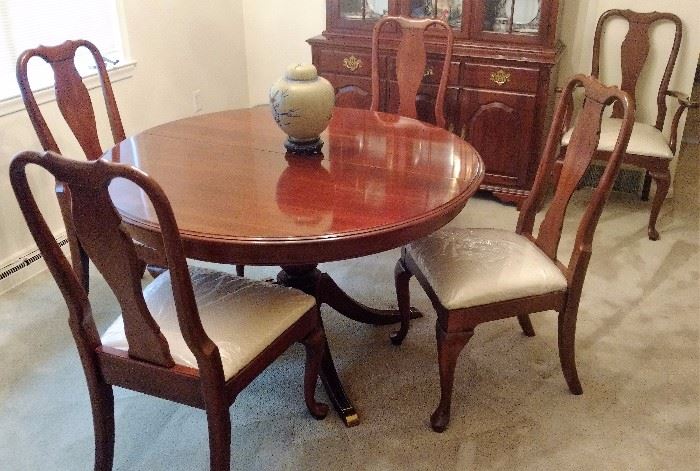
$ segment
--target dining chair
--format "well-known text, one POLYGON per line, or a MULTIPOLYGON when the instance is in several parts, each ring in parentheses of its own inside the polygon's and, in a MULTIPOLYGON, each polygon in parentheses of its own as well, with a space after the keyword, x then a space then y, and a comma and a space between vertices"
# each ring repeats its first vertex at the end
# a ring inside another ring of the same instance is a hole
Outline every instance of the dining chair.
POLYGON ((582 394, 582 389, 576 369, 574 352, 576 319, 584 280, 591 253, 594 232, 618 169, 633 126, 634 104, 629 95, 615 87, 606 87, 594 78, 578 75, 569 81, 558 104, 532 190, 522 207, 515 232, 495 229, 444 229, 404 247, 394 272, 399 309, 402 319, 401 330, 395 334, 394 343, 401 343, 408 331, 410 316, 409 279, 415 275, 437 311, 436 333, 441 393, 440 402, 431 418, 432 428, 438 432, 444 431, 449 422, 455 368, 459 354, 481 323, 516 316, 525 334, 535 336, 528 314, 548 310, 558 310, 559 355, 562 371, 572 394, 582 394), (595 155, 601 130, 604 109, 612 103, 621 104, 622 120, 614 147, 602 177, 579 222, 573 249, 567 265, 559 260, 557 254, 567 207, 573 193, 595 155), (557 157, 561 124, 567 112, 573 106, 572 93, 579 86, 584 88, 585 100, 564 157, 561 178, 536 235, 533 231, 536 214, 543 202, 552 168, 557 157))
MULTIPOLYGON (((98 159, 104 152, 99 140, 95 114, 90 95, 75 64, 76 51, 82 47, 86 48, 92 56, 100 82, 111 132, 115 144, 125 139, 125 135, 115 98, 103 56, 95 45, 85 40, 70 40, 56 46, 42 46, 24 51, 17 59, 16 76, 26 110, 42 147, 46 151, 62 153, 39 107, 29 82, 28 65, 30 59, 37 57, 42 59, 51 66, 54 76, 54 90, 59 111, 73 134, 88 160, 98 159)), ((56 192, 68 239, 72 263, 83 286, 89 289, 89 275, 87 259, 76 238, 70 215, 70 196, 66 194, 62 182, 56 181, 56 192)))
POLYGON ((315 418, 324 418, 329 407, 315 401, 314 394, 325 345, 325 336, 315 299, 297 290, 243 278, 203 268, 188 267, 177 225, 169 201, 160 186, 144 173, 130 166, 103 161, 81 162, 64 158, 54 153, 22 152, 13 159, 10 166, 11 184, 27 224, 68 306, 70 327, 80 356, 90 395, 95 439, 95 470, 112 470, 114 451, 114 410, 113 385, 122 387, 205 410, 208 424, 211 470, 228 470, 230 465, 231 427, 229 408, 241 391, 294 342, 302 342, 306 348, 306 366, 303 389, 307 407, 315 418), (101 337, 98 333, 87 292, 56 242, 36 203, 27 180, 26 169, 30 164, 42 167, 69 188, 75 234, 86 254, 103 276, 118 301, 121 313, 101 337), (128 232, 109 195, 108 186, 113 179, 125 179, 137 185, 152 205, 159 222, 159 231, 138 237, 128 232), (142 291, 140 275, 140 260, 152 261, 168 269, 142 291))
MULTIPOLYGON (((656 191, 652 202, 647 232, 650 240, 658 240, 659 234, 655 224, 669 189, 671 179, 670 164, 675 155, 677 147, 677 134, 679 122, 686 109, 697 107, 699 103, 691 101, 687 95, 668 89, 681 43, 682 37, 682 23, 679 17, 671 13, 661 13, 657 12, 639 13, 634 11, 613 9, 603 13, 598 21, 594 37, 592 68, 591 74, 596 77, 600 77, 601 55, 605 33, 612 20, 623 19, 628 23, 628 29, 620 48, 621 70, 621 88, 635 100, 638 83, 645 81, 643 70, 649 72, 649 68, 645 66, 649 56, 651 31, 657 24, 670 23, 674 28, 673 42, 666 61, 666 65, 656 97, 657 109, 655 125, 636 120, 624 158, 624 163, 645 169, 645 179, 642 192, 642 199, 648 200, 651 179, 656 183, 656 191), (671 121, 668 141, 663 132, 667 113, 666 97, 674 97, 679 103, 671 121)), ((621 124, 622 112, 620 105, 616 105, 610 117, 603 118, 600 142, 595 159, 606 160, 610 157, 621 124)), ((562 139, 562 146, 565 150, 571 138, 571 131, 565 133, 562 139)), ((559 161, 554 173, 556 179, 561 165, 559 161)))
MULTIPOLYGON (((383 28, 391 23, 395 25, 402 31, 396 54, 396 77, 398 92, 398 114, 416 119, 418 115, 417 104, 432 105, 434 121, 437 126, 445 128, 446 124, 444 109, 445 97, 449 75, 454 39, 452 28, 444 21, 433 19, 417 19, 387 16, 377 21, 373 29, 372 48, 372 98, 370 107, 371 111, 379 111, 381 89, 379 60, 380 38, 383 28), (426 67, 427 59, 426 32, 430 27, 430 31, 444 29, 447 37, 444 48, 444 57, 440 75, 439 83, 435 97, 420 91, 425 76, 436 73, 426 67)), ((387 91, 391 85, 387 83, 387 91)))

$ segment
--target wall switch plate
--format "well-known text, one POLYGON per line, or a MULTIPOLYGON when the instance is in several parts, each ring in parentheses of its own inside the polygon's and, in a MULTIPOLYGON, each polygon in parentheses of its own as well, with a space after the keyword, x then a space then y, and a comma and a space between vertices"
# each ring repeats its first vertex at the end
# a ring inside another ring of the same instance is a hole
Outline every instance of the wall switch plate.
POLYGON ((198 89, 193 91, 193 108, 195 113, 201 112, 203 109, 201 99, 201 90, 198 89))

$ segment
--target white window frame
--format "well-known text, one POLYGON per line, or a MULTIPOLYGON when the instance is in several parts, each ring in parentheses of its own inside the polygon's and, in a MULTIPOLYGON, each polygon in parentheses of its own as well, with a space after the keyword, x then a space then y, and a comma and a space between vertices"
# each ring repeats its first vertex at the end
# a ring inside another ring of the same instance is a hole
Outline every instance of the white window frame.
MULTIPOLYGON (((119 0, 115 0, 123 53, 124 59, 122 59, 114 66, 107 64, 109 77, 112 84, 125 80, 133 76, 137 63, 131 57, 124 21, 125 16, 123 2, 119 0)), ((19 93, 8 97, 0 97, 0 117, 9 115, 20 112, 25 111, 25 107, 21 95, 19 93)), ((45 87, 33 89, 34 95, 38 105, 49 103, 56 100, 55 91, 52 84, 45 87)), ((89 91, 100 87, 100 81, 96 70, 83 76, 83 82, 89 91)))
MULTIPOLYGON (((107 70, 112 84, 132 77, 136 66, 136 61, 129 61, 122 63, 121 60, 118 65, 107 70)), ((26 110, 21 95, 17 95, 0 100, 0 117, 9 115, 26 110)), ((42 88, 33 90, 35 98, 39 106, 56 100, 55 93, 53 86, 49 86, 42 88)), ((100 80, 96 72, 83 77, 83 81, 89 91, 100 87, 100 80)))

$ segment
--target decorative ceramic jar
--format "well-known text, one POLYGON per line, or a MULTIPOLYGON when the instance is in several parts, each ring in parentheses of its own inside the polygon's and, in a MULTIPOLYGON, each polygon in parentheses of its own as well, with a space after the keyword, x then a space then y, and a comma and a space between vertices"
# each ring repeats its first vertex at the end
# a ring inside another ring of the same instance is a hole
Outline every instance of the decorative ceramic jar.
POLYGON ((276 122, 288 136, 284 146, 292 153, 305 154, 313 154, 320 153, 323 143, 318 135, 327 127, 332 115, 335 98, 334 88, 326 79, 319 77, 315 66, 308 64, 293 64, 288 67, 285 75, 273 84, 270 90, 270 102, 273 116, 276 122))

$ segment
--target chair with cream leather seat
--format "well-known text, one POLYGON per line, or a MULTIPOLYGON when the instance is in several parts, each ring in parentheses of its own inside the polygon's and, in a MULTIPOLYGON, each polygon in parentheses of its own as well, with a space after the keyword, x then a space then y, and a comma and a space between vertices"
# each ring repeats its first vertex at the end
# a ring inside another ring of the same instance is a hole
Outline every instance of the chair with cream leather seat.
MULTIPOLYGON (((592 68, 591 75, 600 78, 601 56, 604 35, 611 21, 624 18, 629 27, 622 42, 620 54, 622 75, 620 87, 635 100, 638 84, 644 82, 642 75, 649 56, 650 46, 649 37, 653 27, 658 24, 669 23, 675 28, 672 45, 667 60, 660 58, 666 65, 656 97, 657 111, 654 125, 636 120, 624 158, 624 163, 645 169, 646 173, 642 196, 644 200, 648 199, 651 179, 656 183, 656 191, 653 199, 648 226, 648 238, 655 241, 660 237, 655 224, 669 189, 671 179, 670 164, 675 155, 677 146, 677 134, 679 122, 686 109, 699 106, 697 102, 691 102, 688 96, 668 89, 682 39, 682 23, 680 18, 674 14, 657 12, 639 13, 629 10, 615 10, 604 11, 598 21, 594 37, 592 68), (676 98, 678 106, 671 120, 668 140, 664 134, 667 111, 667 97, 676 98)), ((620 106, 615 106, 611 117, 604 118, 596 159, 606 160, 614 148, 615 140, 621 124, 622 112, 620 106)), ((564 133, 562 141, 562 155, 570 140, 571 132, 564 133)), ((556 181, 560 161, 554 173, 556 181)))
POLYGON ((95 470, 112 470, 114 451, 114 402, 112 386, 119 386, 205 410, 208 423, 211 470, 230 470, 231 428, 229 408, 241 391, 294 342, 304 343, 307 354, 303 389, 307 407, 314 417, 323 418, 329 408, 313 399, 326 342, 315 298, 296 290, 201 268, 188 267, 177 225, 169 202, 159 185, 144 173, 129 166, 102 161, 82 162, 63 158, 51 152, 43 154, 25 152, 15 157, 10 166, 11 183, 28 226, 68 306, 70 327, 79 352, 91 399, 95 437, 95 470), (121 314, 100 338, 86 290, 58 246, 35 201, 27 180, 26 167, 32 165, 44 168, 69 189, 75 234, 86 254, 104 277, 119 303, 121 314), (145 200, 150 200, 158 219, 160 230, 137 236, 130 233, 112 203, 108 190, 109 182, 119 178, 127 179, 141 188, 145 200), (142 291, 141 284, 141 259, 168 269, 142 291))
POLYGON ((576 319, 583 284, 591 252, 594 231, 621 161, 633 124, 634 106, 628 95, 615 87, 606 87, 594 78, 578 75, 569 82, 558 105, 531 193, 523 205, 515 232, 493 229, 444 229, 404 247, 396 268, 396 291, 403 324, 395 339, 402 340, 408 330, 410 315, 409 279, 414 275, 428 295, 437 313, 436 331, 441 390, 440 403, 430 419, 433 429, 441 433, 449 421, 455 367, 459 354, 480 323, 517 316, 523 330, 528 337, 535 334, 528 314, 548 310, 559 311, 559 355, 564 376, 571 392, 577 394, 583 393, 576 370, 574 351, 576 319), (574 191, 594 157, 604 109, 612 103, 620 104, 622 112, 622 125, 612 153, 599 184, 593 193, 579 224, 572 254, 567 265, 557 259, 557 252, 567 206, 574 191), (561 176, 554 196, 536 235, 533 231, 536 213, 543 200, 551 171, 557 157, 561 125, 573 104, 572 93, 578 85, 585 89, 585 101, 565 155, 561 176))

